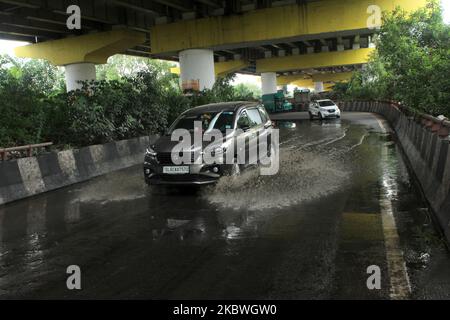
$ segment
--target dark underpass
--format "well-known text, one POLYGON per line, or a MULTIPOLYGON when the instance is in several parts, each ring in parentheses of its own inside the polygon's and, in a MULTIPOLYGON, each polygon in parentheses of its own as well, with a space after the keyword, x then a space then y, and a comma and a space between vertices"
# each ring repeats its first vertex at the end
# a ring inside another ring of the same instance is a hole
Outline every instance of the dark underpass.
POLYGON ((275 176, 258 176, 258 170, 250 169, 237 178, 225 177, 217 185, 194 190, 146 187, 140 165, 64 189, 0 207, 0 298, 64 298, 229 299, 321 299, 450 298, 450 257, 419 191, 412 181, 399 148, 390 134, 388 124, 377 116, 366 113, 344 114, 342 120, 319 121, 285 120, 276 122, 281 131, 280 172, 275 176), (82 291, 69 291, 66 286, 66 267, 77 264, 82 270, 82 291), (367 283, 369 265, 381 268, 381 290, 368 290, 367 283))

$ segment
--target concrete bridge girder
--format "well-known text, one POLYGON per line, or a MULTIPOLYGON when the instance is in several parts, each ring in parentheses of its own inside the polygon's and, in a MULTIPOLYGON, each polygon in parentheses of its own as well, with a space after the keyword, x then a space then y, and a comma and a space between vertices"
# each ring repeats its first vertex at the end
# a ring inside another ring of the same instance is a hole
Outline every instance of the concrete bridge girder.
MULTIPOLYGON (((361 46, 361 34, 374 32, 368 28, 369 6, 378 6, 381 10, 392 11, 397 5, 408 11, 426 5, 426 0, 323 0, 261 9, 253 9, 237 15, 224 15, 185 19, 172 23, 157 24, 150 27, 150 45, 149 50, 154 57, 179 58, 182 83, 198 82, 198 88, 211 88, 217 78, 256 64, 256 74, 265 74, 265 79, 273 79, 273 73, 327 67, 365 64, 374 48, 361 46), (229 61, 214 62, 214 49, 223 51, 240 57, 229 61), (345 45, 341 37, 354 36, 354 41, 345 45), (246 54, 236 53, 239 48, 250 49, 246 54), (253 51, 262 50, 256 59, 253 51)), ((127 30, 116 30, 89 34, 35 44, 17 49, 16 53, 21 57, 44 58, 56 65, 66 66, 68 90, 79 88, 77 81, 92 79, 94 64, 106 63, 108 57, 114 54, 126 52, 139 45, 148 45, 148 39, 145 33, 127 30)), ((263 87, 267 84, 263 79, 263 87)), ((312 82, 325 82, 317 80, 312 82)))
POLYGON ((44 59, 58 66, 65 66, 67 92, 81 88, 81 81, 96 80, 95 69, 95 64, 105 64, 110 56, 123 52, 128 49, 145 42, 146 38, 145 34, 139 32, 127 30, 115 30, 112 31, 90 34, 23 46, 15 49, 15 54, 19 57, 27 58, 44 59))
POLYGON ((158 55, 175 53, 187 49, 206 48, 218 50, 248 47, 254 47, 276 43, 289 43, 297 41, 335 37, 351 34, 358 34, 364 32, 373 32, 368 24, 371 13, 367 11, 370 6, 376 6, 385 11, 392 11, 397 5, 408 11, 425 6, 427 0, 323 0, 305 3, 301 5, 296 4, 250 11, 239 15, 221 16, 190 20, 184 20, 168 24, 156 25, 150 29, 150 37, 152 44, 152 54, 158 55))

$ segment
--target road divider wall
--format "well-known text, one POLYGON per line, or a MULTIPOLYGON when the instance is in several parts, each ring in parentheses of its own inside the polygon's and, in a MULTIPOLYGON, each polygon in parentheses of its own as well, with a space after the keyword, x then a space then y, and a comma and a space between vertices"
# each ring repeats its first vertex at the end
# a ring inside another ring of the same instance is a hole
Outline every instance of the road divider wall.
POLYGON ((407 109, 397 104, 388 102, 368 102, 360 101, 358 102, 344 102, 340 104, 343 111, 370 112, 380 114, 386 118, 394 129, 398 140, 408 159, 409 164, 416 176, 419 183, 438 220, 447 239, 450 243, 450 139, 449 135, 450 131, 450 121, 440 120, 428 115, 414 114, 407 109))
POLYGON ((147 136, 138 138, 108 143, 101 145, 96 145, 74 150, 67 150, 55 153, 50 153, 32 157, 8 161, 0 161, 0 205, 64 187, 70 185, 81 182, 115 171, 143 163, 146 148, 158 138, 155 136, 147 136))

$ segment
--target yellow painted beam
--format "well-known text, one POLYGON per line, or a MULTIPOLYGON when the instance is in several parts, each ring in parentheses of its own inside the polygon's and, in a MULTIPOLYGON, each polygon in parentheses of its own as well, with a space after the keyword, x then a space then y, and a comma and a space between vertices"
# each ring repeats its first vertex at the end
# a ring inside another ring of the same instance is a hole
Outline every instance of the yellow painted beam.
POLYGON ((172 67, 171 69, 170 67, 170 72, 173 74, 179 75, 181 74, 181 70, 180 67, 172 67))
POLYGON ((299 87, 304 88, 314 88, 314 81, 313 83, 312 79, 303 79, 301 80, 294 81, 290 83, 289 84, 299 87))
POLYGON ((353 72, 343 72, 339 73, 335 73, 317 74, 313 74, 312 78, 314 82, 345 82, 350 80, 353 74, 353 72))
POLYGON ((336 73, 316 74, 309 78, 305 78, 305 75, 297 75, 281 76, 277 77, 277 85, 279 86, 290 85, 294 85, 300 87, 314 87, 314 82, 324 82, 324 86, 332 87, 337 82, 341 82, 348 81, 351 79, 353 72, 343 72, 341 73, 336 73))
POLYGON ((287 76, 281 76, 277 77, 277 85, 280 86, 288 85, 293 84, 301 87, 305 87, 314 86, 313 82, 311 78, 305 78, 305 75, 291 75, 287 76))
MULTIPOLYGON (((217 77, 223 77, 231 73, 236 72, 245 68, 249 66, 251 64, 247 61, 243 60, 231 60, 233 61, 219 62, 215 63, 215 73, 217 77)), ((170 69, 171 73, 175 74, 180 75, 181 73, 180 67, 174 67, 170 69)))
POLYGON ((223 77, 234 72, 236 72, 245 68, 249 66, 251 64, 247 61, 243 60, 230 60, 232 61, 220 62, 215 63, 215 72, 217 77, 223 77))
POLYGON ((323 0, 305 3, 250 11, 240 15, 222 16, 180 21, 173 23, 153 26, 150 30, 150 35, 153 54, 172 53, 188 49, 199 48, 213 48, 226 47, 230 45, 239 45, 243 47, 269 40, 287 40, 302 37, 334 33, 351 30, 368 30, 368 21, 372 14, 368 10, 369 6, 378 6, 384 11, 392 11, 396 6, 400 6, 408 12, 426 5, 426 0, 323 0))
POLYGON ((116 30, 112 31, 96 33, 45 42, 19 47, 15 49, 15 53, 18 57, 29 58, 44 59, 49 61, 55 65, 66 65, 76 63, 87 63, 104 64, 110 56, 123 52, 127 49, 134 47, 145 42, 146 38, 145 34, 139 32, 127 30, 116 30))
POLYGON ((362 64, 367 63, 370 56, 375 49, 371 48, 363 48, 365 49, 350 50, 335 52, 325 52, 313 54, 279 57, 257 60, 256 65, 257 73, 270 72, 278 72, 318 68, 349 65, 362 64))

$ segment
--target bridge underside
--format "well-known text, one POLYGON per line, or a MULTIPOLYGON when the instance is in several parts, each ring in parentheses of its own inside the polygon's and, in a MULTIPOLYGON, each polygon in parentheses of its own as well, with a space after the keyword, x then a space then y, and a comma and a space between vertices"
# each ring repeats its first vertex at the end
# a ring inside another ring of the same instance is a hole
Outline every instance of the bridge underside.
POLYGON ((68 30, 66 23, 68 15, 66 11, 72 1, 16 0, 0 0, 0 38, 26 41, 36 44, 17 50, 18 56, 45 58, 59 65, 104 63, 110 55, 119 53, 180 62, 180 57, 190 57, 182 60, 180 73, 183 81, 208 78, 200 87, 210 87, 216 77, 237 71, 249 74, 276 73, 280 84, 291 78, 297 81, 303 78, 312 79, 314 75, 343 73, 347 75, 365 64, 374 46, 372 39, 375 31, 369 24, 374 14, 374 6, 384 11, 392 11, 397 5, 408 11, 424 6, 426 0, 284 0, 277 1, 265 0, 192 0, 188 1, 174 0, 97 0, 93 1, 81 0, 77 2, 81 10, 82 30, 68 30), (105 35, 116 34, 120 31, 124 32, 123 37, 104 44, 105 35), (200 63, 210 66, 198 74, 191 67, 200 63), (96 54, 96 59, 91 58, 93 49, 96 54), (184 52, 199 49, 207 51, 184 52), (65 48, 62 50, 52 50, 52 48, 65 48), (76 57, 68 52, 77 53, 76 57))

